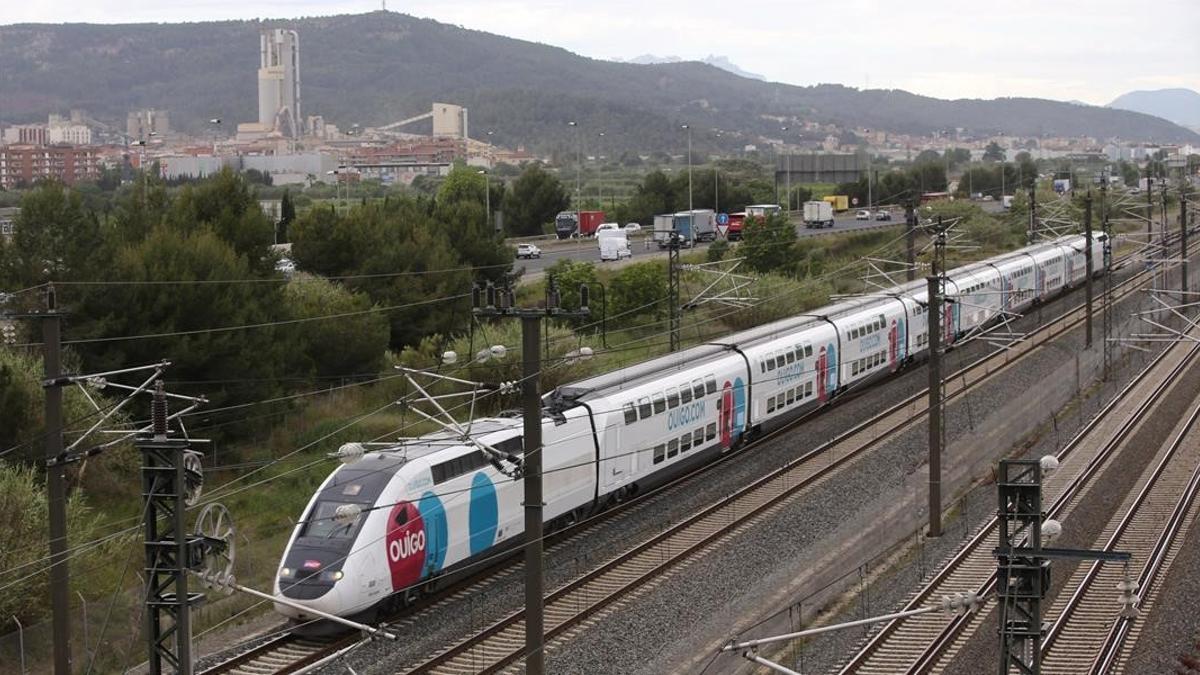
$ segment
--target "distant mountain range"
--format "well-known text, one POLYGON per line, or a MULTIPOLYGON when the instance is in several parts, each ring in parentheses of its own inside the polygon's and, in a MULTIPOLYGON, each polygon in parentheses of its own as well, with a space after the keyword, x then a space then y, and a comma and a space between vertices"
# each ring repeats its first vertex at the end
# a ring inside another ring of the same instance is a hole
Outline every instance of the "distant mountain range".
MULTIPOLYGON (((767 81, 763 75, 749 72, 744 70, 732 62, 728 57, 721 55, 709 55, 698 62, 708 64, 739 76, 762 81, 767 81)), ((662 57, 649 54, 644 54, 623 62, 645 65, 684 62, 683 58, 676 56, 666 56, 662 57)), ((621 62, 620 58, 615 61, 621 62)))
POLYGON ((1187 88, 1172 88, 1168 89, 1133 91, 1120 96, 1108 105, 1109 108, 1129 110, 1152 115, 1189 127, 1200 128, 1200 93, 1187 88))
POLYGON ((347 129, 351 124, 379 125, 427 112, 434 100, 469 106, 472 136, 494 131, 493 141, 510 147, 521 143, 538 152, 572 151, 581 142, 591 151, 601 130, 605 131, 603 152, 679 150, 684 142, 679 125, 690 123, 697 148, 734 147, 780 137, 781 125, 799 129, 801 120, 919 135, 960 128, 977 135, 1086 136, 1200 143, 1200 135, 1165 120, 1140 113, 1027 98, 941 100, 897 90, 859 90, 834 84, 803 87, 754 80, 696 61, 644 65, 589 59, 556 47, 504 37, 391 12, 284 20, 162 24, 98 25, 81 24, 0 26, 0 123, 44 120, 47 113, 77 107, 122 126, 127 111, 144 107, 168 108, 174 126, 199 132, 206 129, 208 118, 221 117, 228 132, 236 122, 257 118, 258 31, 267 26, 296 28, 301 45, 302 114, 319 114, 347 129))

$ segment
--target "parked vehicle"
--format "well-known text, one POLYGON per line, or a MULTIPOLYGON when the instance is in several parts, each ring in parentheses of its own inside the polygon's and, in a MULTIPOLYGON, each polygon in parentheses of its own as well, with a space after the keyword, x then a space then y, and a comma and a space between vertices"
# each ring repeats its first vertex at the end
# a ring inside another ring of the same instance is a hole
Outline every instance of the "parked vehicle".
POLYGON ((835 212, 842 212, 850 209, 849 197, 845 195, 829 195, 824 197, 824 201, 830 204, 835 212))
POLYGON ((600 233, 598 240, 601 262, 611 260, 618 261, 624 258, 629 258, 633 256, 627 239, 622 232, 618 231, 614 232, 610 231, 600 233))
POLYGON ((825 227, 831 229, 834 225, 834 210, 832 204, 827 201, 808 201, 803 204, 803 217, 806 227, 811 228, 825 227))
POLYGON ((527 243, 522 243, 517 246, 516 251, 516 258, 521 259, 521 258, 532 259, 541 257, 541 251, 539 247, 533 244, 527 243))
POLYGON ((624 231, 627 233, 631 233, 640 232, 641 228, 640 223, 633 222, 627 223, 624 227, 624 231))
POLYGON ((1056 193, 1063 194, 1071 190, 1071 183, 1070 179, 1055 179, 1053 182, 1053 188, 1056 193))
POLYGON ((875 221, 892 221, 892 215, 890 211, 886 210, 878 210, 875 214, 875 221))
POLYGON ((872 215, 869 210, 858 210, 855 216, 855 220, 870 220, 872 215))

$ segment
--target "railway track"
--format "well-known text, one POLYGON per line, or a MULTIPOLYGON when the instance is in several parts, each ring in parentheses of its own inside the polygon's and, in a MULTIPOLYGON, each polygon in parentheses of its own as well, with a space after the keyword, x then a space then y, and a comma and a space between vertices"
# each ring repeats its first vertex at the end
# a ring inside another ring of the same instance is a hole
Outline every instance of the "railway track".
MULTIPOLYGON (((1059 452, 1060 467, 1043 484, 1044 503, 1048 504, 1047 517, 1062 519, 1077 503, 1088 487, 1135 438, 1135 433, 1154 411, 1183 372, 1200 360, 1200 345, 1178 344, 1161 353, 1059 452)), ((851 673, 913 673, 937 671, 955 655, 969 636, 969 631, 983 623, 981 614, 949 617, 936 614, 927 614, 886 622, 839 671, 843 675, 851 673)), ((998 544, 997 520, 993 517, 904 605, 903 610, 916 608, 953 593, 972 592, 989 598, 996 581, 996 563, 992 552, 998 544)))
MULTIPOLYGON (((923 419, 927 409, 927 394, 922 391, 900 402, 686 520, 675 525, 547 595, 545 613, 547 642, 682 562, 784 506, 784 500, 817 483, 852 460, 862 457, 868 450, 923 419)), ((449 647, 405 672, 420 673, 480 673, 500 670, 519 658, 524 642, 523 612, 514 612, 477 635, 449 647)), ((1008 349, 990 353, 947 377, 944 389, 947 402, 953 400, 1021 361, 1021 357, 1082 324, 1086 313, 1082 304, 1037 328, 1008 349)), ((353 634, 327 644, 316 657, 256 673, 290 673, 327 659, 362 639, 353 634)), ((1134 293, 1152 277, 1145 271, 1135 273, 1112 289, 1115 303, 1134 293)), ((390 624, 393 630, 415 625, 418 618, 451 602, 454 596, 436 600, 390 624)), ((756 442, 760 442, 790 431, 804 419, 788 424, 756 442)), ((230 672, 225 662, 204 671, 205 675, 230 672)), ((521 568, 518 562, 493 574, 510 574, 521 568)), ((286 637, 275 645, 277 652, 291 649, 286 637)), ((263 663, 272 660, 267 649, 256 657, 263 663)), ((482 575, 486 583, 491 583, 492 573, 482 575)), ((664 489, 679 489, 682 480, 664 489)), ((1102 306, 1102 297, 1096 303, 1097 313, 1102 306)))
POLYGON ((1047 633, 1042 645, 1042 671, 1048 675, 1079 672, 1082 664, 1091 663, 1091 673, 1111 673, 1122 652, 1122 647, 1138 623, 1133 616, 1123 616, 1115 597, 1119 583, 1135 580, 1143 594, 1163 576, 1194 520, 1187 517, 1194 505, 1200 478, 1200 430, 1196 423, 1200 416, 1200 404, 1194 404, 1190 413, 1178 426, 1172 441, 1159 452, 1156 463, 1148 467, 1106 528, 1094 548, 1107 551, 1128 551, 1141 569, 1136 571, 1117 564, 1096 562, 1078 567, 1049 609, 1048 616, 1056 617, 1047 633))

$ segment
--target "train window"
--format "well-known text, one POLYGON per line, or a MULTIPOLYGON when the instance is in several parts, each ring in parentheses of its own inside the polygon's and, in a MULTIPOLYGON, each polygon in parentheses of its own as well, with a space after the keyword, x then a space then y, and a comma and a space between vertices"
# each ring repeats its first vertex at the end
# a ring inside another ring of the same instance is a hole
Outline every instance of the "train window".
POLYGON ((691 433, 686 433, 681 436, 679 440, 680 446, 680 452, 686 452, 691 449, 691 444, 692 438, 691 433))
POLYGON ((768 371, 774 371, 776 365, 773 353, 772 355, 767 358, 766 363, 768 371))
POLYGON ((760 369, 762 373, 765 373, 767 369, 767 365, 765 360, 761 360, 763 361, 760 361, 760 369))
POLYGON ((805 392, 806 396, 808 396, 812 394, 813 383, 811 381, 805 384, 805 392))
POLYGON ((789 389, 787 393, 786 402, 787 400, 787 405, 792 405, 795 401, 795 389, 789 389))
POLYGON ((794 364, 796 359, 794 351, 788 351, 786 354, 786 362, 789 364, 794 364))
POLYGON ((718 398, 715 403, 716 411, 720 412, 722 408, 722 398, 718 398))
POLYGON ((767 413, 771 413, 775 411, 775 398, 776 397, 772 396, 767 399, 767 413))
POLYGON ((675 457, 679 451, 678 440, 672 438, 667 445, 667 458, 675 457))
POLYGON ((692 398, 692 392, 690 388, 686 386, 681 386, 679 389, 681 404, 687 404, 691 402, 692 398))
POLYGON ((644 420, 648 418, 652 415, 652 411, 650 399, 647 397, 642 397, 637 400, 638 408, 639 418, 644 420))
POLYGON ((653 395, 653 409, 655 414, 660 414, 666 410, 666 402, 663 393, 657 393, 653 395))
POLYGON ((858 361, 854 361, 851 365, 851 375, 853 376, 857 376, 858 374, 858 361))
POLYGON ((806 357, 810 357, 813 355, 813 351, 811 345, 806 345, 805 348, 805 355, 806 357))
POLYGON ((348 525, 341 525, 335 522, 334 518, 337 510, 344 503, 329 501, 322 501, 317 503, 305 523, 300 536, 325 539, 339 539, 352 538, 365 518, 359 517, 352 523, 348 525))
POLYGON ((665 445, 656 445, 653 451, 653 463, 657 464, 662 462, 665 458, 665 445))
POLYGON ((704 428, 694 430, 692 436, 693 446, 699 448, 702 444, 704 440, 704 428))
POLYGON ((714 376, 710 375, 705 377, 705 385, 707 394, 712 394, 716 392, 717 388, 716 380, 714 376))
POLYGON ((704 397, 705 393, 705 387, 703 381, 699 379, 693 381, 693 391, 695 399, 700 399, 704 397))
POLYGON ((705 431, 705 435, 707 440, 711 440, 716 437, 716 433, 717 427, 716 423, 711 423, 707 425, 705 431))
POLYGON ((673 388, 667 391, 667 402, 668 408, 672 409, 677 408, 680 404, 679 391, 673 388))
POLYGON ((408 521, 408 508, 401 508, 397 513, 394 519, 394 521, 397 526, 401 526, 405 525, 408 521))
POLYGON ((625 424, 631 424, 637 422, 637 408, 634 407, 634 402, 631 401, 624 405, 625 411, 625 424))
MULTIPOLYGON (((494 448, 500 451, 514 455, 520 455, 524 454, 523 441, 523 436, 516 436, 493 444, 494 448)), ((484 464, 488 461, 481 454, 480 459, 484 464)), ((483 464, 478 465, 483 467, 483 464)))

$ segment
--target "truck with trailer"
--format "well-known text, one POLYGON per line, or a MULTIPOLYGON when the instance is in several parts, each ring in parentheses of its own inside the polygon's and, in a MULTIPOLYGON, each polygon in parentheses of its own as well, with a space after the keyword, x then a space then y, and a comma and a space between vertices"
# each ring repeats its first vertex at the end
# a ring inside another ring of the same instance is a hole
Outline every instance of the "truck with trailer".
POLYGON ((573 237, 586 237, 593 236, 600 224, 604 222, 605 216, 604 211, 567 211, 559 213, 556 217, 555 224, 556 235, 561 239, 567 239, 573 237))
POLYGON ((729 213, 729 219, 725 237, 730 241, 737 241, 742 239, 744 225, 747 214, 745 211, 729 213))
POLYGON ((677 220, 681 217, 690 220, 691 238, 697 242, 711 242, 717 237, 716 212, 711 209, 695 209, 675 214, 677 220))
POLYGON ((803 217, 804 223, 807 228, 832 228, 834 225, 834 209, 832 204, 827 200, 817 201, 808 201, 803 204, 803 217))

